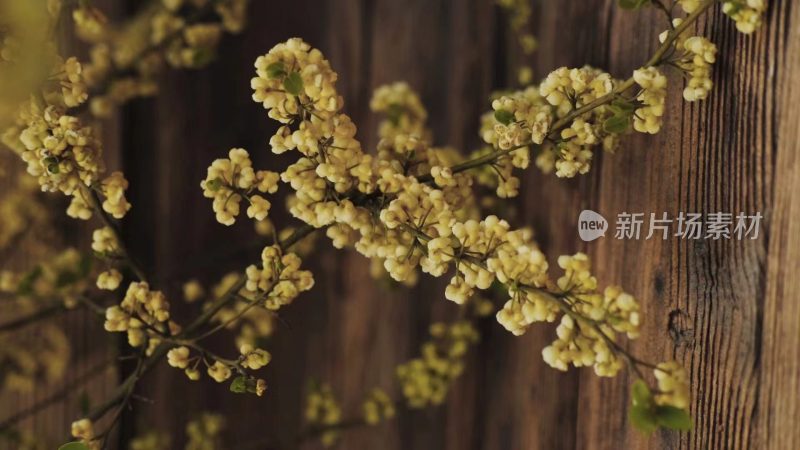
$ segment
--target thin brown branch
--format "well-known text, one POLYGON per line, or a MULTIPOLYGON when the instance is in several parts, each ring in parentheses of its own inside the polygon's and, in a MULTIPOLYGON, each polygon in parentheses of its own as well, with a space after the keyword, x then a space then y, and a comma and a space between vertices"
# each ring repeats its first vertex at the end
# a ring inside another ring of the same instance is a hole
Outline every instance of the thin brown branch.
POLYGON ((0 324, 0 332, 6 332, 13 331, 49 318, 67 310, 63 303, 55 303, 55 304, 39 309, 35 312, 2 324, 0 324))

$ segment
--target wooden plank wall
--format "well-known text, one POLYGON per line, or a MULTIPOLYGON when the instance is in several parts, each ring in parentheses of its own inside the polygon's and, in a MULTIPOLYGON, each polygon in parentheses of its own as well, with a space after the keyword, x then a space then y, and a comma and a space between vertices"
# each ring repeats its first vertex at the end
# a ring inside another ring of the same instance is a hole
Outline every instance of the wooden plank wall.
MULTIPOLYGON (((631 348, 651 360, 679 359, 691 370, 695 433, 659 433, 648 439, 633 432, 625 422, 629 377, 601 381, 588 371, 554 372, 541 361, 539 350, 553 338, 551 327, 535 328, 522 338, 513 338, 491 321, 482 326, 483 340, 445 408, 410 414, 377 429, 346 433, 340 448, 422 449, 689 448, 696 449, 797 448, 800 432, 790 423, 798 408, 798 284, 797 197, 791 196, 798 184, 798 113, 790 107, 800 99, 793 73, 799 68, 800 12, 786 0, 773 0, 765 29, 750 37, 741 36, 718 10, 698 25, 720 48, 711 99, 691 106, 680 101, 680 85, 671 87, 665 131, 657 136, 632 136, 616 155, 600 155, 590 175, 569 182, 527 172, 518 205, 520 224, 532 224, 550 257, 581 250, 589 252, 602 283, 620 283, 643 300, 645 332, 631 348), (762 236, 754 241, 622 241, 606 238, 587 245, 578 241, 574 223, 583 208, 592 208, 611 217, 620 212, 761 212, 766 215, 762 236)), ((225 229, 215 223, 197 185, 209 161, 233 146, 246 146, 262 161, 283 166, 267 155, 266 142, 273 126, 258 105, 250 103, 248 84, 254 58, 280 40, 299 35, 324 51, 340 75, 339 87, 365 148, 375 148, 375 124, 367 109, 371 89, 383 83, 404 79, 420 92, 429 111, 437 142, 469 150, 477 144, 478 115, 488 107, 487 94, 511 81, 507 30, 490 0, 295 1, 290 5, 255 2, 250 28, 242 37, 228 40, 221 60, 207 72, 171 75, 160 99, 131 111, 126 152, 134 186, 152 183, 138 203, 154 207, 135 209, 131 230, 147 230, 142 239, 155 273, 168 278, 201 251, 253 239, 245 225, 225 229)), ((298 429, 303 383, 308 376, 330 381, 348 411, 356 411, 366 386, 393 387, 393 366, 415 353, 431 318, 448 318, 455 309, 442 298, 443 282, 425 280, 409 291, 388 291, 368 279, 366 262, 356 254, 324 251, 313 263, 318 284, 314 291, 291 307, 273 344, 274 362, 269 371, 270 393, 265 400, 231 397, 224 388, 187 387, 180 374, 160 372, 152 391, 157 403, 141 414, 178 427, 195 408, 210 407, 236 414, 231 427, 239 438, 258 438, 266 429, 285 440, 298 429), (179 395, 184 409, 166 409, 164 402, 179 395)), ((624 78, 653 52, 664 19, 652 12, 629 13, 618 10, 610 0, 567 0, 534 3, 534 30, 542 44, 534 62, 537 78, 562 65, 577 66, 589 63, 624 78)), ((219 261, 219 265, 234 268, 243 262, 219 261)))
MULTIPOLYGON (((616 155, 599 155, 589 176, 567 181, 527 171, 517 206, 519 225, 532 225, 546 253, 553 259, 561 253, 589 252, 601 284, 621 284, 642 300, 645 322, 641 338, 630 348, 650 360, 678 359, 691 370, 695 432, 659 433, 645 439, 626 425, 629 376, 600 380, 588 371, 555 372, 541 361, 540 350, 552 340, 552 327, 535 327, 523 337, 513 338, 492 320, 481 325, 483 339, 444 408, 407 414, 377 428, 346 433, 339 448, 422 449, 787 449, 800 447, 800 429, 792 424, 800 410, 800 261, 800 187, 799 130, 800 9, 789 0, 772 0, 765 28, 749 38, 740 35, 718 9, 698 25, 720 48, 714 75, 715 88, 708 102, 690 105, 680 102, 681 86, 671 86, 664 132, 656 136, 631 136, 616 155), (590 208, 612 217, 621 212, 762 212, 766 217, 759 239, 751 241, 622 241, 607 237, 585 245, 574 229, 580 210, 590 208)), ((121 136, 124 166, 132 185, 133 208, 124 228, 135 252, 160 287, 176 297, 181 282, 192 272, 208 282, 257 258, 253 231, 243 222, 229 229, 217 224, 198 186, 210 161, 237 146, 248 148, 260 166, 284 167, 288 159, 270 157, 266 143, 274 127, 261 107, 249 99, 253 60, 277 42, 298 35, 324 51, 340 75, 339 87, 365 148, 376 148, 375 121, 367 107, 372 88, 384 83, 405 79, 423 95, 437 142, 468 150, 477 145, 478 116, 488 108, 488 93, 511 82, 510 60, 520 57, 507 47, 511 37, 491 0, 299 0, 288 3, 254 0, 249 29, 242 36, 226 39, 220 60, 206 71, 169 74, 158 99, 137 102, 125 109, 121 136)), ((452 317, 456 308, 443 298, 444 282, 426 279, 411 290, 388 290, 368 278, 366 261, 354 253, 334 253, 322 239, 323 251, 309 261, 318 283, 313 292, 291 305, 270 348, 274 357, 266 375, 271 387, 265 399, 236 396, 211 383, 189 384, 180 372, 162 367, 145 380, 143 394, 155 401, 139 403, 137 412, 126 416, 123 436, 151 426, 178 431, 198 410, 213 409, 230 415, 230 433, 238 443, 271 435, 285 442, 299 429, 305 379, 312 377, 331 382, 347 412, 356 412, 366 388, 377 385, 395 392, 394 366, 415 354, 431 320, 452 317)), ((626 13, 609 0, 534 1, 533 29, 542 44, 533 61, 537 79, 558 66, 592 64, 624 78, 653 52, 665 21, 653 12, 626 13)), ((193 307, 176 306, 188 314, 193 307)))

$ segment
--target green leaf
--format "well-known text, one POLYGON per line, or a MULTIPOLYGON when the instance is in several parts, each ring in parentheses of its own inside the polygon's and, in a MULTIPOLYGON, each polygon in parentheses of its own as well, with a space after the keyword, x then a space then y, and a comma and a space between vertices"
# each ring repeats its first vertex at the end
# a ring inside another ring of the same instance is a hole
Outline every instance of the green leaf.
POLYGON ((630 125, 630 116, 621 114, 619 115, 615 115, 609 118, 604 122, 603 127, 606 132, 616 134, 620 134, 626 132, 630 125))
POLYGON ((298 72, 292 72, 285 78, 283 84, 285 89, 288 93, 296 96, 300 94, 303 89, 303 82, 302 78, 298 72))
POLYGON ((51 156, 44 159, 43 161, 45 165, 48 172, 52 174, 58 174, 60 171, 59 164, 59 160, 55 157, 51 156))
POLYGON ((386 112, 387 117, 391 123, 395 126, 399 125, 399 123, 404 113, 404 108, 398 104, 394 103, 389 105, 386 112))
POLYGON ((17 294, 25 296, 33 293, 33 285, 38 278, 42 275, 42 268, 39 266, 37 266, 27 274, 25 276, 20 282, 17 289, 17 294))
POLYGON ((639 379, 632 384, 631 391, 632 402, 633 406, 639 406, 649 408, 652 406, 652 394, 649 388, 643 380, 639 379))
POLYGON ((609 109, 616 115, 626 114, 628 115, 632 115, 636 109, 636 105, 631 102, 623 100, 616 100, 609 105, 609 109))
POLYGON ((505 125, 507 125, 514 121, 515 117, 513 113, 509 111, 501 109, 494 112, 494 116, 497 121, 505 125))
POLYGON ((247 392, 247 380, 245 376, 239 376, 232 381, 230 385, 230 391, 239 394, 247 392))
POLYGON ((63 445, 58 448, 58 450, 89 450, 89 448, 84 444, 80 442, 71 442, 63 445))
POLYGON ((214 49, 204 48, 199 48, 194 51, 192 58, 192 68, 201 68, 206 66, 212 62, 216 55, 214 49))
POLYGON ((649 408, 643 406, 637 405, 631 407, 629 411, 629 420, 636 429, 642 432, 649 434, 656 430, 658 427, 657 419, 653 411, 649 408))
POLYGON ((729 16, 733 16, 739 12, 740 10, 744 8, 744 4, 737 2, 726 2, 723 7, 723 12, 729 16))
POLYGON ((686 431, 691 430, 693 425, 691 417, 688 412, 682 409, 671 406, 658 406, 655 411, 656 420, 658 425, 662 427, 674 430, 686 431))
POLYGON ((269 65, 266 70, 267 76, 271 79, 283 78, 286 74, 286 70, 284 64, 281 62, 276 62, 269 65))
POLYGON ((650 2, 650 0, 618 0, 618 5, 622 8, 628 10, 634 10, 639 8, 650 2))
POLYGON ((211 191, 214 192, 218 190, 222 186, 222 182, 219 178, 215 178, 205 182, 205 187, 211 191))

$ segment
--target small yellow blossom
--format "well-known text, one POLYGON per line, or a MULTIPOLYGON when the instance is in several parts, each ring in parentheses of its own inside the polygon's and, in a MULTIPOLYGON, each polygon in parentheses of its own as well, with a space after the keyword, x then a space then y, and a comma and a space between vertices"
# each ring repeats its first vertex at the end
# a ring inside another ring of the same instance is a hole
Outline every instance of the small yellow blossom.
POLYGON ((226 225, 231 225, 235 222, 235 218, 239 213, 241 200, 245 199, 250 205, 247 210, 247 216, 261 222, 266 218, 270 207, 270 202, 254 192, 273 193, 277 191, 278 174, 270 171, 254 171, 247 150, 236 148, 230 150, 228 159, 216 159, 209 168, 206 179, 201 182, 204 196, 213 199, 213 209, 219 222, 226 225))
POLYGON ((213 450, 222 448, 221 435, 225 427, 225 421, 224 417, 218 414, 204 413, 200 417, 189 422, 186 427, 186 432, 188 440, 184 450, 213 450))
POLYGON ((767 0, 728 0, 723 3, 723 12, 735 21, 737 30, 745 34, 750 34, 760 27, 763 20, 763 16, 767 8, 767 0))
POLYGON ((635 130, 639 132, 654 134, 661 130, 662 118, 664 114, 664 107, 666 96, 667 79, 658 69, 651 67, 635 70, 633 76, 636 83, 642 88, 642 92, 637 96, 637 100, 643 105, 635 111, 633 125, 635 130))
POLYGON ((299 293, 311 289, 314 283, 313 275, 308 271, 300 270, 301 259, 294 253, 283 254, 281 249, 277 246, 267 246, 262 252, 261 268, 252 264, 246 270, 247 281, 246 290, 258 296, 263 296, 265 308, 272 310, 277 310, 281 307, 292 302, 299 293))
POLYGON ((182 288, 184 298, 188 303, 192 303, 200 299, 205 296, 205 290, 200 282, 196 279, 192 279, 184 284, 182 288))
POLYGON ((231 377, 232 373, 230 367, 218 361, 215 361, 214 364, 209 367, 207 371, 208 375, 217 382, 221 383, 225 381, 231 377))
MULTIPOLYGON (((336 425, 342 420, 342 413, 341 408, 333 394, 332 390, 329 385, 312 386, 310 388, 306 398, 305 415, 306 422, 310 425, 322 427, 336 425)), ((320 439, 323 445, 327 447, 332 445, 338 440, 339 432, 332 429, 321 434, 320 439)))
POLYGON ((122 280, 122 274, 118 270, 114 269, 109 270, 101 273, 98 276, 96 284, 99 289, 107 290, 112 291, 116 290, 119 286, 122 280))
POLYGON ((478 334, 471 323, 467 321, 460 321, 449 325, 438 323, 431 325, 430 332, 432 339, 423 344, 420 356, 398 366, 396 372, 403 394, 409 407, 414 408, 422 408, 427 406, 440 404, 444 401, 451 383, 463 372, 464 366, 463 359, 469 346, 478 341, 478 334))
POLYGON ((167 354, 168 362, 170 366, 181 369, 187 369, 189 362, 190 351, 188 347, 182 346, 171 349, 167 354))
POLYGON ((375 388, 369 394, 362 405, 364 421, 369 425, 376 425, 382 421, 389 420, 395 416, 395 407, 393 402, 389 396, 381 389, 375 388))
POLYGON ((658 392, 655 396, 656 403, 660 405, 667 405, 682 409, 688 408, 690 399, 690 395, 687 372, 680 364, 673 361, 658 364, 656 369, 653 370, 658 383, 658 392))
POLYGON ((255 348, 249 344, 243 344, 240 349, 242 363, 241 363, 242 367, 253 370, 257 370, 267 365, 271 361, 271 357, 270 353, 263 349, 255 348))

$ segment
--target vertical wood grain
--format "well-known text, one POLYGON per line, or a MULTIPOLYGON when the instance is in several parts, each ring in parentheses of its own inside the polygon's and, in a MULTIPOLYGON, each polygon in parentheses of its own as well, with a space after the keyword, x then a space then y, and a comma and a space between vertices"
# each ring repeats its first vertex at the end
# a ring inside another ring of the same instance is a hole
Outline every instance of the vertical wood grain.
MULTIPOLYGON (((679 82, 671 85, 664 131, 656 136, 632 135, 615 155, 597 155, 591 174, 571 181, 525 172, 517 224, 532 226, 551 261, 564 252, 588 251, 601 284, 620 284, 641 299, 645 321, 642 337, 629 347, 649 360, 677 359, 692 371, 694 433, 661 432, 647 439, 635 433, 626 421, 630 376, 600 380, 587 370, 558 373, 542 363, 540 352, 555 336, 551 326, 535 326, 523 337, 515 339, 491 320, 481 325, 483 338, 445 406, 429 411, 405 413, 381 427, 345 433, 340 448, 421 449, 564 449, 675 448, 698 449, 797 448, 800 432, 792 422, 800 410, 800 343, 798 294, 800 212, 798 162, 800 9, 789 0, 773 0, 765 27, 750 37, 741 36, 717 9, 698 26, 720 49, 712 94, 705 103, 683 104, 679 82), (618 241, 609 237, 585 245, 574 230, 580 210, 589 207, 611 218, 621 212, 763 212, 762 236, 756 241, 618 241)), ((488 94, 510 82, 508 36, 491 0, 329 0, 322 2, 307 0, 279 7, 254 0, 250 25, 243 35, 226 39, 220 59, 207 70, 166 75, 161 97, 127 107, 124 133, 125 169, 131 179, 134 208, 126 225, 135 250, 162 288, 175 297, 186 274, 199 272, 205 282, 249 263, 259 252, 242 250, 208 265, 197 265, 196 255, 245 245, 255 238, 246 222, 229 229, 217 224, 198 187, 208 164, 237 145, 248 148, 260 164, 282 169, 288 160, 270 156, 266 144, 274 125, 248 96, 253 60, 280 40, 299 35, 325 52, 340 75, 339 87, 365 149, 376 148, 375 121, 367 106, 373 87, 404 79, 419 91, 428 109, 437 144, 450 144, 469 152, 477 143, 478 115, 489 107, 488 94)), ((229 414, 230 437, 244 441, 270 435, 285 444, 301 426, 301 405, 307 377, 331 382, 348 415, 357 413, 364 391, 376 385, 395 392, 394 366, 415 354, 430 320, 451 318, 456 308, 443 298, 443 281, 426 279, 410 290, 389 290, 370 280, 365 259, 353 252, 333 252, 324 237, 318 244, 323 250, 309 261, 318 285, 285 311, 285 322, 269 345, 274 357, 266 375, 271 388, 264 399, 231 395, 224 386, 207 382, 189 384, 180 372, 165 367, 149 377, 143 393, 156 403, 140 403, 135 419, 139 428, 182 429, 186 420, 205 408, 229 414)), ((537 79, 558 66, 594 65, 624 78, 653 52, 665 20, 653 12, 621 12, 611 0, 534 1, 534 30, 542 44, 533 61, 537 79)), ((194 311, 173 301, 182 315, 194 311)), ((236 351, 221 339, 220 351, 236 351)))

